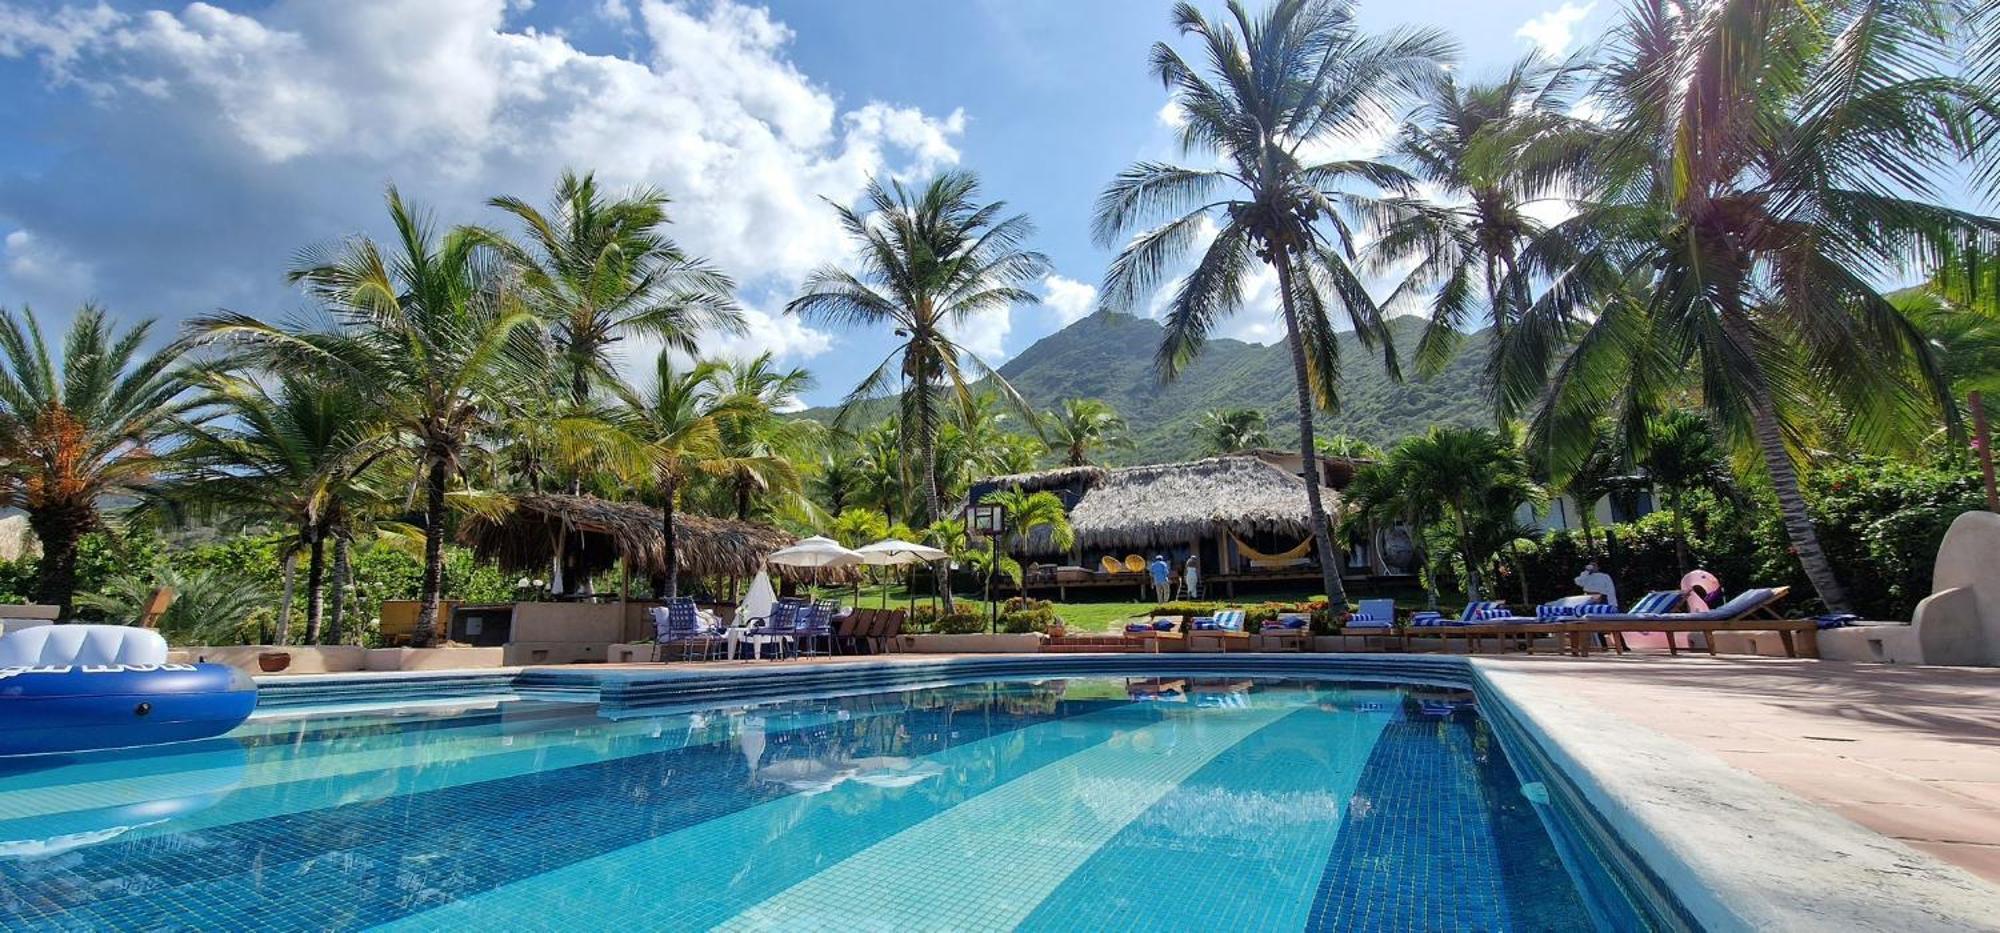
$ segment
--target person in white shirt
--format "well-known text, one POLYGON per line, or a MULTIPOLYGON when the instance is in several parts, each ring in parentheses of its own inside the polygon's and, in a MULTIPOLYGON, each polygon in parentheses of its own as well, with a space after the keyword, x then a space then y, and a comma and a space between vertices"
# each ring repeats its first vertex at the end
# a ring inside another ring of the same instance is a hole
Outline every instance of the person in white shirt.
POLYGON ((1593 561, 1587 563, 1583 571, 1575 580, 1576 585, 1586 593, 1598 596, 1605 602, 1613 606, 1619 605, 1614 581, 1609 575, 1601 571, 1597 563, 1593 561))

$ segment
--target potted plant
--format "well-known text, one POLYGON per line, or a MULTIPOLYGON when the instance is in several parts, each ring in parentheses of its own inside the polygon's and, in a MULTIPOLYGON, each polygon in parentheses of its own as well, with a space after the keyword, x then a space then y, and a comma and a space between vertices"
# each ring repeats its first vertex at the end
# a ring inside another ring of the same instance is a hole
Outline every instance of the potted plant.
POLYGON ((266 651, 259 654, 257 659, 260 670, 265 673, 275 673, 280 672, 288 668, 292 660, 292 655, 285 651, 266 651))

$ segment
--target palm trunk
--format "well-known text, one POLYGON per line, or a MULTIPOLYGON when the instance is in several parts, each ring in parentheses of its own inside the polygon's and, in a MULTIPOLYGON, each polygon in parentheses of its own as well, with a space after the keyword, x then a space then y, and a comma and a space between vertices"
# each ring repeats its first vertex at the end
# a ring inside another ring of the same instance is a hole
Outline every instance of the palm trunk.
POLYGON ((1480 573, 1475 557, 1470 528, 1463 508, 1454 506, 1454 520, 1458 527, 1462 560, 1465 562, 1466 574, 1465 581, 1468 601, 1477 601, 1480 597, 1481 580, 1480 573))
POLYGON ((1320 473, 1313 426, 1314 406, 1298 317, 1295 309, 1288 256, 1281 254, 1280 261, 1273 263, 1278 275, 1282 306, 1288 330, 1288 345, 1291 351, 1298 416, 1303 478, 1308 500, 1311 529, 1317 553, 1323 588, 1331 609, 1346 606, 1346 596, 1340 576, 1338 552, 1334 548, 1320 490, 1320 473))
POLYGON ((315 645, 321 644, 322 601, 325 578, 325 535, 323 530, 315 529, 311 534, 306 587, 306 628, 302 644, 315 645))
POLYGON ((1678 571, 1683 577, 1689 570, 1689 565, 1684 517, 1681 505, 1681 496, 1678 491, 1669 490, 1670 507, 1673 517, 1673 531, 1678 571))
POLYGON ((337 536, 335 540, 332 580, 332 596, 328 622, 327 640, 334 644, 344 644, 344 623, 347 592, 351 582, 351 565, 350 542, 346 536, 337 536))
POLYGON ((286 644, 288 638, 289 616, 294 598, 295 588, 297 555, 295 551, 288 551, 283 558, 281 567, 282 577, 282 586, 281 601, 270 642, 273 646, 286 644))
POLYGON ((1516 541, 1508 541, 1508 550, 1520 590, 1521 604, 1525 607, 1533 605, 1528 586, 1526 567, 1521 557, 1516 541))
POLYGON ((675 499, 677 492, 677 479, 669 473, 661 475, 664 501, 662 512, 663 556, 665 571, 665 594, 670 600, 678 597, 678 568, 675 520, 675 499))
POLYGON ((59 618, 67 620, 72 614, 80 538, 96 524, 96 513, 90 506, 60 505, 37 510, 29 513, 29 523, 42 549, 36 584, 35 597, 38 603, 57 606, 59 618))
POLYGON ((445 500, 448 485, 445 459, 433 452, 426 480, 425 541, 425 562, 420 593, 421 605, 416 630, 412 635, 413 645, 420 647, 430 646, 434 640, 443 584, 443 560, 445 500))
MULTIPOLYGON (((1844 613, 1851 609, 1843 588, 1821 545, 1801 489, 1795 465, 1786 447, 1767 380, 1753 361, 1748 376, 1748 402, 1753 437, 1766 465, 1778 503, 1780 515, 1794 552, 1813 587, 1830 613, 1844 613)), ((1740 309, 1725 308, 1721 316, 1723 331, 1748 356, 1754 346, 1754 339, 1740 309)))
MULTIPOLYGON (((937 479, 936 456, 936 428, 927 415, 919 427, 924 463, 924 486, 929 522, 934 523, 942 518, 942 501, 937 479)), ((941 596, 944 612, 948 614, 955 610, 951 584, 951 561, 941 561, 941 572, 936 574, 936 584, 941 596)), ((928 375, 920 375, 925 382, 921 389, 923 397, 928 398, 928 375)))

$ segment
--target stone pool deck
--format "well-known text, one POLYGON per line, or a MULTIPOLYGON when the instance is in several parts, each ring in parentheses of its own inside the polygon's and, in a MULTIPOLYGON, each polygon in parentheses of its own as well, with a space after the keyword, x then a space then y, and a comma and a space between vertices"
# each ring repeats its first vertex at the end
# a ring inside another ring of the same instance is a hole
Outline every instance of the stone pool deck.
POLYGON ((2000 884, 2000 669, 1923 667, 1745 658, 1564 658, 1511 656, 1482 659, 1480 664, 1558 680, 1575 701, 1707 751, 1725 762, 1863 826, 2000 884))

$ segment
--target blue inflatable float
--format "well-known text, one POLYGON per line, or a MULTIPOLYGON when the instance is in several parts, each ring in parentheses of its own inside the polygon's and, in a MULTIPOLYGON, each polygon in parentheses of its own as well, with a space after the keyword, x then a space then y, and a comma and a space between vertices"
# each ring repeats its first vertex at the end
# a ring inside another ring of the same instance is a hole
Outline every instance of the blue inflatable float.
POLYGON ((243 722, 256 707, 256 684, 243 672, 220 664, 165 664, 166 644, 156 632, 119 626, 60 625, 32 628, 0 635, 0 756, 39 755, 158 744, 219 736, 243 722))

